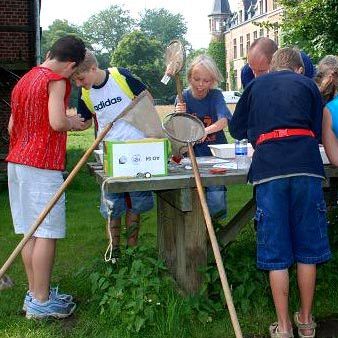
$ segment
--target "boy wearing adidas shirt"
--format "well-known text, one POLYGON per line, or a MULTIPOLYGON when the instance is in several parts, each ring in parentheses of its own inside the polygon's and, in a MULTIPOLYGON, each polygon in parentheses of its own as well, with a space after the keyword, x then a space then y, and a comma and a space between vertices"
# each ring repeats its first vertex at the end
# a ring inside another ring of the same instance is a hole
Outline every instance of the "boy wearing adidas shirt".
MULTIPOLYGON (((95 117, 97 122, 98 134, 102 131, 106 125, 112 121, 130 104, 133 99, 146 89, 145 85, 137 79, 131 75, 129 71, 123 68, 112 68, 105 70, 99 68, 95 56, 87 49, 84 62, 79 67, 73 78, 76 84, 80 89, 78 104, 78 114, 85 118, 88 128, 91 124, 92 118, 95 117)), ((121 219, 122 214, 126 212, 126 224, 128 235, 127 246, 135 246, 137 243, 140 219, 140 213, 150 210, 153 206, 153 199, 152 192, 146 192, 113 193, 105 194, 104 197, 110 201, 113 206, 111 211, 110 220, 110 231, 112 236, 113 254, 116 259, 119 255, 119 246, 121 219)), ((104 140, 116 140, 121 141, 142 139, 146 137, 144 133, 127 122, 123 120, 117 120, 109 131, 104 140)), ((106 204, 101 203, 101 212, 104 217, 108 219, 108 212, 106 204)))

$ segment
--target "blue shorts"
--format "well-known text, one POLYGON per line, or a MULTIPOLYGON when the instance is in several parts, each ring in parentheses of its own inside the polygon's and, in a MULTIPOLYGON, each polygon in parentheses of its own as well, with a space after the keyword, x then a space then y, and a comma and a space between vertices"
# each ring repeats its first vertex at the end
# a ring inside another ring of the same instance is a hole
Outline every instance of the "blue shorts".
POLYGON ((148 211, 152 209, 154 205, 154 201, 153 196, 151 191, 145 191, 141 192, 133 191, 134 192, 118 193, 107 193, 101 198, 101 202, 100 211, 104 218, 108 218, 108 207, 104 200, 107 199, 112 210, 111 217, 113 219, 119 218, 128 210, 134 214, 139 214, 148 211))
POLYGON ((209 210, 211 216, 215 216, 217 214, 218 218, 223 219, 225 219, 227 215, 227 205, 226 194, 227 192, 226 187, 222 186, 210 186, 205 188, 206 199, 209 210))
POLYGON ((255 218, 257 221, 257 267, 266 270, 280 270, 289 268, 295 262, 310 264, 315 264, 322 263, 330 259, 331 255, 327 233, 328 223, 326 217, 326 205, 324 200, 322 186, 321 187, 322 179, 308 176, 298 176, 286 178, 276 179, 256 186, 256 195, 257 209, 255 218))

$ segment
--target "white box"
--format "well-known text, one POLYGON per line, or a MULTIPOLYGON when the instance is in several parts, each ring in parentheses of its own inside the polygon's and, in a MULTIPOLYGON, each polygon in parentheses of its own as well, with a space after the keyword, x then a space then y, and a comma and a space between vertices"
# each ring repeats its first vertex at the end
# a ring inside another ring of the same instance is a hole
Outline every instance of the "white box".
MULTIPOLYGON (((210 149, 213 156, 226 159, 230 159, 235 158, 235 144, 218 144, 214 145, 208 145, 210 149)), ((248 144, 248 157, 252 157, 254 151, 251 144, 249 142, 248 144)))
POLYGON ((104 141, 104 170, 106 175, 113 177, 134 177, 138 174, 142 174, 149 173, 153 176, 158 176, 167 175, 168 150, 169 144, 168 139, 145 139, 141 140, 135 140, 122 142, 116 141, 104 141))

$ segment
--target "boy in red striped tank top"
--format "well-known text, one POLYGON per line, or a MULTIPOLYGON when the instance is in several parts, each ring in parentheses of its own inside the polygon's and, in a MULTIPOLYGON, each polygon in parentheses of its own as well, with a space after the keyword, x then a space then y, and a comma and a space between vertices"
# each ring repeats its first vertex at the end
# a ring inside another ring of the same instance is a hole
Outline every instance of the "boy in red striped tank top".
MULTIPOLYGON (((10 203, 15 233, 24 235, 59 188, 63 182, 62 172, 65 164, 67 130, 81 130, 85 127, 83 119, 77 116, 66 117, 66 108, 71 86, 69 79, 85 55, 85 47, 83 41, 73 36, 66 36, 56 41, 48 53, 44 63, 32 69, 21 78, 12 91, 11 102, 11 115, 8 128, 10 135, 10 147, 7 159, 8 163, 8 182, 10 203)), ((59 294, 56 289, 50 289, 50 280, 55 256, 56 240, 65 236, 65 200, 63 195, 22 250, 22 257, 28 281, 29 289, 25 297, 23 308, 26 312, 26 318, 44 318, 48 317, 65 318, 73 312, 76 306, 70 295, 59 294)))

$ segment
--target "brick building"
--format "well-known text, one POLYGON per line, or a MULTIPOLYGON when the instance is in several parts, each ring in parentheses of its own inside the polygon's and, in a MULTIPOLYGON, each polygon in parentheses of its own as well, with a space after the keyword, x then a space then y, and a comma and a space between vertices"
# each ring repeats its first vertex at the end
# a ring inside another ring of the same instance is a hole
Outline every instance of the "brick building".
POLYGON ((8 151, 8 140, 7 127, 10 111, 10 94, 11 90, 20 76, 33 66, 40 63, 40 19, 39 17, 41 0, 0 0, 0 179, 5 167, 5 165, 3 161, 8 151))
POLYGON ((283 11, 277 0, 238 0, 236 10, 232 12, 229 9, 229 5, 228 0, 214 0, 214 8, 213 13, 209 15, 210 29, 210 33, 214 36, 223 35, 225 40, 226 58, 226 65, 227 73, 226 84, 227 90, 236 90, 241 88, 240 72, 246 61, 246 57, 248 49, 252 42, 260 37, 268 37, 274 40, 279 46, 280 42, 280 32, 278 26, 272 25, 281 21, 283 11), (267 29, 258 25, 263 22, 270 22, 271 28, 267 29))

